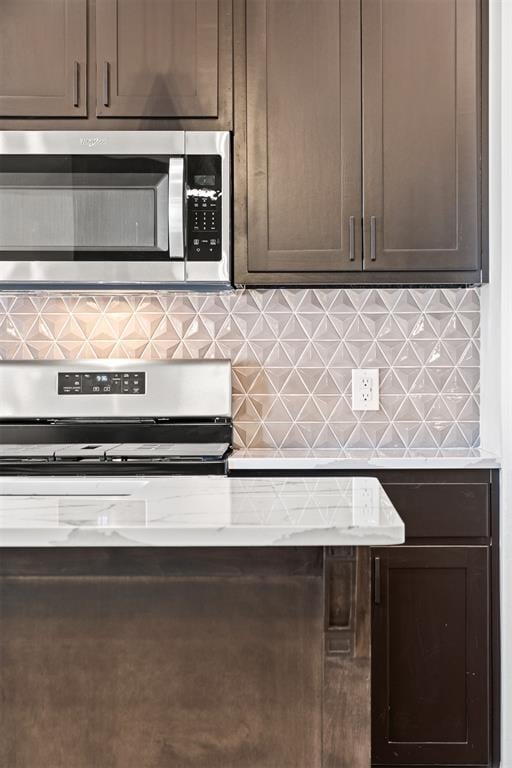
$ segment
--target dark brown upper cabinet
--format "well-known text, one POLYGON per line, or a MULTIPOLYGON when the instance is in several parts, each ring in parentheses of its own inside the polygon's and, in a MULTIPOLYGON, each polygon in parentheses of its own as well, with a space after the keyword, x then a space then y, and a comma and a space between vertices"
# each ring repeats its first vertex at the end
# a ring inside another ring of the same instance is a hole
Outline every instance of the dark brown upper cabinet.
POLYGON ((457 269, 471 272, 480 268, 479 167, 480 154, 479 43, 479 2, 471 0, 363 0, 363 165, 364 269, 375 271, 409 270, 442 271, 457 269))
POLYGON ((482 137, 482 113, 485 109, 486 0, 235 0, 235 279, 238 284, 471 284, 486 280, 485 149, 482 137))
POLYGON ((84 117, 87 113, 86 83, 87 65, 87 0, 3 0, 0 4, 0 117, 84 117))
POLYGON ((321 0, 298 3, 287 0, 246 0, 246 54, 247 98, 246 102, 248 269, 254 272, 333 272, 361 269, 360 229, 361 205, 360 182, 360 0, 321 0))
POLYGON ((219 55, 218 0, 96 0, 97 115, 123 117, 218 117, 218 59, 219 55))
POLYGON ((233 126, 233 59, 232 0, 0 0, 0 129, 33 130, 59 129, 66 130, 167 130, 180 129, 230 130, 233 126))

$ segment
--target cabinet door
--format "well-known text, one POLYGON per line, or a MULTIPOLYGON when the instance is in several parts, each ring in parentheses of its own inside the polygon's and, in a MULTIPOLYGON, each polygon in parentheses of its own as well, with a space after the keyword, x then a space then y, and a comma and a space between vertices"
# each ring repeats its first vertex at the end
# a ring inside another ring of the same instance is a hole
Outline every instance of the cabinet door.
POLYGON ((374 588, 372 655, 372 765, 487 765, 489 758, 489 611, 488 598, 489 580, 488 549, 484 547, 406 547, 373 550, 374 588))
POLYGON ((480 0, 363 0, 363 150, 364 270, 430 271, 479 270, 481 261, 480 188, 480 0))
MULTIPOLYGON (((333 768, 363 766, 363 762, 322 761, 323 631, 323 583, 312 556, 297 556, 292 573, 288 568, 292 548, 281 548, 278 558, 268 558, 268 548, 228 548, 177 549, 134 549, 123 558, 121 550, 90 548, 85 574, 77 550, 61 550, 66 561, 58 575, 51 564, 57 549, 40 548, 34 559, 24 550, 31 576, 5 576, 6 550, 0 550, 0 765, 4 768, 333 768), (91 573, 91 561, 99 557, 107 568, 91 573), (53 572, 49 577, 34 575, 40 569, 53 572)), ((347 658, 341 654, 326 659, 331 730, 326 735, 327 749, 337 749, 336 717, 341 715, 332 699, 339 684, 342 698, 348 690, 360 690, 367 663, 358 649, 347 658)), ((350 711, 364 711, 364 697, 350 711)), ((360 753, 367 753, 368 733, 360 753)), ((353 732, 361 734, 359 722, 353 732)))
POLYGON ((69 117, 86 115, 86 53, 87 37, 86 0, 3 0, 0 4, 0 117, 69 117))
POLYGON ((138 117, 217 117, 218 110, 219 0, 96 0, 97 116, 138 117))
MULTIPOLYGON (((243 75, 239 79, 246 103, 236 102, 247 131, 246 167, 247 217, 247 271, 307 273, 319 272, 361 269, 360 216, 360 0, 247 0, 244 35, 246 51, 243 75)), ((237 130, 245 128, 237 119, 237 130)))

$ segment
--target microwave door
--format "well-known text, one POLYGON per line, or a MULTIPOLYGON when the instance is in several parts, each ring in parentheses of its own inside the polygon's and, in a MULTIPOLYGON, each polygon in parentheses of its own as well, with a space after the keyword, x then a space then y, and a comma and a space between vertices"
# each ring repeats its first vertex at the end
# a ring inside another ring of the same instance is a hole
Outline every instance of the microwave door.
MULTIPOLYGON (((180 283, 184 281, 183 238, 179 236, 183 225, 182 208, 175 199, 171 207, 169 157, 51 156, 11 156, 0 156, 0 280, 14 286, 25 283, 66 284, 79 287, 109 283, 123 285, 134 283, 180 283)), ((178 173, 173 175, 174 187, 179 179, 179 168, 182 158, 171 158, 171 165, 178 162, 178 173)))

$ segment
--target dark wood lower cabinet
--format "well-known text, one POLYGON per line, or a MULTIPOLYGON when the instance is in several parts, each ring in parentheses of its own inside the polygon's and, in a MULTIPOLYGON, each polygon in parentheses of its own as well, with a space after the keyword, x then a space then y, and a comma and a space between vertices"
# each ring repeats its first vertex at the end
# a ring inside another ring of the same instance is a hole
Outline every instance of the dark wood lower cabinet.
MULTIPOLYGON (((329 474, 337 476, 377 476, 405 523, 406 541, 403 546, 372 549, 373 594, 372 609, 372 766, 399 768, 442 768, 473 767, 497 768, 500 764, 500 628, 499 551, 499 471, 484 469, 390 470, 330 470, 329 474)), ((282 469, 271 472, 233 472, 237 476, 282 475, 282 469)), ((310 476, 326 473, 317 470, 306 473, 310 476)), ((289 475, 305 475, 304 471, 291 471, 289 475)))
POLYGON ((201 549, 0 549, 0 768, 368 768, 370 764, 370 554, 368 548, 289 548, 201 549))
POLYGON ((380 477, 386 491, 404 520, 406 531, 406 546, 373 550, 374 589, 372 639, 373 666, 372 689, 372 765, 377 766, 496 766, 500 765, 499 596, 499 473, 482 470, 446 471, 382 472, 380 477))
POLYGON ((406 545, 373 549, 373 638, 370 649, 369 550, 305 548, 181 550, 16 550, 0 549, 0 768, 263 768, 358 768, 370 762, 370 661, 372 657, 372 765, 377 766, 440 768, 499 767, 500 720, 498 471, 480 470, 406 470, 330 472, 337 475, 377 475, 406 523, 406 545))
POLYGON ((375 585, 373 613, 373 717, 372 756, 374 765, 488 765, 490 753, 489 710, 489 549, 485 546, 407 546, 373 550, 375 585))

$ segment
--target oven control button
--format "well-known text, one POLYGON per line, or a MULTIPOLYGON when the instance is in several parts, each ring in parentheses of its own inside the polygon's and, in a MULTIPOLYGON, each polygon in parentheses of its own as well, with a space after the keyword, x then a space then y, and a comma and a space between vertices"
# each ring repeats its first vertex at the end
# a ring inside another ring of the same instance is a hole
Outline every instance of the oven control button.
POLYGON ((146 372, 128 372, 76 373, 58 372, 58 395, 98 395, 133 394, 145 394, 146 388, 146 372))

